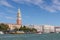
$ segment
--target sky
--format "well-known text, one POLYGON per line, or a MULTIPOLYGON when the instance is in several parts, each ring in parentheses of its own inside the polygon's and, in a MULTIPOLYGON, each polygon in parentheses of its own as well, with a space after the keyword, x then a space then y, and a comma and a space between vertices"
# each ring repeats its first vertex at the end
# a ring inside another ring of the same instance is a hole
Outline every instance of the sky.
POLYGON ((31 24, 38 25, 51 25, 60 26, 60 0, 0 0, 0 22, 3 23, 11 23, 15 24, 16 23, 17 15, 18 8, 20 8, 21 12, 22 20, 22 24, 25 25, 31 24))

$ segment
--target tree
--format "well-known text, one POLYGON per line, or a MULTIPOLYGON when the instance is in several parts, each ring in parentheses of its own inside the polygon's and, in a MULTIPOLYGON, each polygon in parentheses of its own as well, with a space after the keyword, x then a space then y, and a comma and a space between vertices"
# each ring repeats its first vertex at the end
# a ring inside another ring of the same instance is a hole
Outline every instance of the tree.
POLYGON ((19 30, 21 31, 28 32, 37 32, 37 30, 35 28, 31 28, 24 26, 23 27, 21 26, 19 30))
POLYGON ((0 26, 0 31, 7 31, 9 28, 10 27, 6 24, 1 23, 0 26))
POLYGON ((23 26, 21 26, 19 30, 21 31, 25 31, 26 30, 26 26, 21 27, 23 26))
POLYGON ((19 28, 15 28, 14 30, 16 34, 18 30, 18 29, 19 28))
POLYGON ((22 25, 19 29, 19 31, 22 31, 23 29, 22 25))
POLYGON ((34 28, 32 28, 32 32, 36 32, 38 31, 34 28))

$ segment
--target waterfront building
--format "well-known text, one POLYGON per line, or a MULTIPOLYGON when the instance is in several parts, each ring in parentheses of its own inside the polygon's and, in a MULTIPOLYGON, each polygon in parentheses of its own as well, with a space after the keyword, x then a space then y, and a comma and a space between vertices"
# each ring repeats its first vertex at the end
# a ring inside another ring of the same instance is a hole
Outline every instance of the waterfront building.
POLYGON ((34 28, 38 30, 37 31, 38 33, 42 33, 43 31, 43 26, 41 25, 34 25, 34 28))
POLYGON ((60 33, 60 27, 55 27, 55 31, 56 33, 60 33))
POLYGON ((55 27, 50 25, 26 25, 26 27, 33 28, 35 28, 36 29, 38 33, 54 33, 55 31, 55 27))
POLYGON ((48 25, 44 25, 44 33, 47 33, 54 32, 54 26, 48 25))
POLYGON ((34 28, 34 25, 33 24, 24 25, 28 28, 34 28))

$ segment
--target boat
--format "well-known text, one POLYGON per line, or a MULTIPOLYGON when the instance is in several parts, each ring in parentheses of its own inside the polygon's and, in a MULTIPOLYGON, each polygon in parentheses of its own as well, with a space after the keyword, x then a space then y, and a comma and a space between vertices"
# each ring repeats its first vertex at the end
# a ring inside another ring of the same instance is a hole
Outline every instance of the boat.
POLYGON ((0 34, 4 34, 1 30, 0 33, 0 34))

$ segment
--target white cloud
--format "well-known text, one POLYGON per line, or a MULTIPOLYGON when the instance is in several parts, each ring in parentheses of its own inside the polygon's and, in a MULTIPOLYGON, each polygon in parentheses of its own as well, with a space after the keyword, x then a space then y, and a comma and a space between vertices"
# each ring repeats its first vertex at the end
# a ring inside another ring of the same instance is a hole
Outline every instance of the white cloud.
POLYGON ((53 0, 53 3, 57 5, 60 5, 60 1, 58 0, 53 0))
POLYGON ((6 20, 7 19, 13 20, 14 18, 9 16, 5 16, 6 20))
POLYGON ((5 13, 6 12, 7 14, 11 13, 9 14, 16 14, 17 12, 13 9, 6 9, 5 13))
POLYGON ((59 10, 60 12, 60 1, 58 0, 48 0, 52 2, 50 2, 52 4, 47 4, 49 5, 45 4, 49 2, 45 2, 47 1, 45 0, 46 1, 42 0, 12 0, 15 2, 24 4, 28 3, 26 4, 31 3, 35 5, 39 6, 39 7, 49 11, 50 12, 55 12, 59 10))
POLYGON ((0 0, 0 5, 6 6, 8 7, 15 8, 6 1, 8 0, 0 0))
POLYGON ((44 2, 41 0, 13 0, 14 2, 21 3, 29 3, 38 4, 44 2))
POLYGON ((6 15, 8 14, 2 13, 0 15, 0 19, 5 18, 5 19, 14 20, 16 18, 9 16, 6 15))

